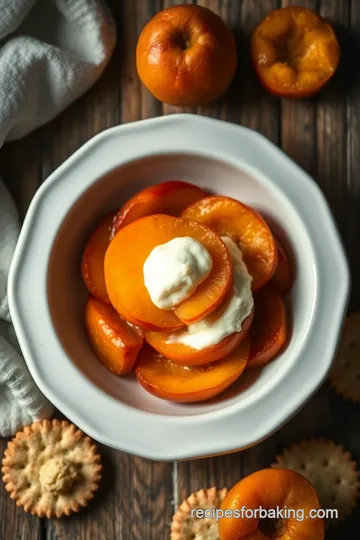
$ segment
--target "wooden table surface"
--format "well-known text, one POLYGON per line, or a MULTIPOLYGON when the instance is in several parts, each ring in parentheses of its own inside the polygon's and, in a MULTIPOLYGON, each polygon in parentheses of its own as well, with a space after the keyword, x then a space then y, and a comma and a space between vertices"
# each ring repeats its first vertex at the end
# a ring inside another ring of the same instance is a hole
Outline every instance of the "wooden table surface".
MULTIPOLYGON (((262 133, 278 145, 317 180, 329 202, 346 246, 354 277, 360 274, 360 94, 359 90, 360 26, 360 3, 356 0, 297 0, 297 4, 315 8, 335 24, 342 46, 342 61, 337 77, 317 99, 301 102, 280 101, 264 93, 253 74, 249 60, 249 34, 257 23, 274 8, 290 4, 287 0, 205 0, 197 2, 220 14, 233 29, 238 41, 239 68, 231 89, 223 99, 210 106, 197 109, 196 113, 217 117, 252 128, 262 133)), ((345 446, 360 463, 359 407, 342 400, 325 383, 312 400, 286 425, 268 440, 249 450, 228 456, 178 463, 155 463, 102 447, 105 477, 99 493, 91 505, 79 515, 60 520, 46 521, 27 515, 10 500, 1 484, 0 491, 0 540, 66 539, 73 540, 164 540, 169 538, 169 525, 175 507, 188 494, 203 487, 232 485, 245 475, 271 464, 277 453, 292 443, 308 437, 330 437, 345 446)), ((118 124, 175 112, 175 108, 163 105, 152 98, 139 82, 135 65, 135 46, 141 27, 161 8, 177 3, 170 0, 112 0, 110 4, 118 25, 119 39, 116 51, 104 75, 95 87, 54 121, 21 141, 7 145, 0 151, 0 171, 14 195, 23 216, 36 189, 45 178, 87 140, 104 129, 118 124)), ((360 510, 356 510, 348 522, 325 535, 328 540, 359 540, 360 510)), ((354 279, 350 309, 358 309, 360 301, 360 281, 354 279)), ((0 455, 6 447, 6 441, 0 441, 0 455)))

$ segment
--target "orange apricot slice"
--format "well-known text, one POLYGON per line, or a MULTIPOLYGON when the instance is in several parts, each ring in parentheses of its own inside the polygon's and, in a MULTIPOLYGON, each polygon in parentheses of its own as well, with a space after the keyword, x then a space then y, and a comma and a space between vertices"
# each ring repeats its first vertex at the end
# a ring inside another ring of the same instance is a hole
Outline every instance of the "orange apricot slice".
POLYGON ((273 276, 272 281, 276 287, 282 295, 286 295, 291 288, 292 287, 293 279, 291 268, 288 256, 285 250, 281 244, 277 239, 276 241, 278 252, 278 263, 275 272, 273 276))
POLYGON ((253 209, 229 197, 217 196, 212 196, 203 199, 189 206, 182 214, 182 218, 196 221, 207 226, 220 236, 228 236, 238 245, 243 254, 244 261, 253 280, 252 285, 253 292, 259 290, 274 274, 277 264, 278 255, 275 241, 269 227, 261 216, 253 209))
POLYGON ((124 204, 118 212, 113 224, 112 237, 122 228, 132 222, 142 217, 155 214, 165 214, 175 216, 179 216, 184 209, 195 201, 207 196, 207 193, 198 187, 183 181, 168 181, 146 188, 135 195, 124 204))
POLYGON ((105 257, 105 280, 111 302, 117 311, 130 322, 137 321, 140 326, 147 330, 158 330, 172 331, 201 318, 216 310, 227 294, 232 284, 232 265, 229 253, 225 245, 217 235, 206 227, 195 222, 161 214, 144 217, 128 225, 119 231, 110 244, 105 257), (173 310, 167 310, 159 309, 152 301, 144 283, 143 269, 144 263, 151 252, 155 247, 178 237, 190 237, 200 242, 207 249, 211 256, 213 264, 212 270, 204 282, 200 284, 191 297, 181 303, 173 310))
POLYGON ((269 284, 254 296, 255 312, 254 320, 250 330, 251 342, 251 349, 247 369, 256 369, 262 367, 271 361, 280 351, 284 346, 287 340, 287 317, 285 305, 281 295, 272 284, 269 284))
POLYGON ((86 246, 82 257, 81 270, 83 279, 89 291, 94 297, 103 302, 110 304, 110 301, 106 287, 104 273, 104 262, 105 254, 109 244, 113 222, 116 212, 112 212, 98 226, 91 236, 86 246))
POLYGON ((140 353, 135 368, 136 377, 140 384, 150 393, 160 398, 172 401, 183 402, 195 402, 208 400, 222 392, 240 377, 245 368, 249 354, 250 346, 249 340, 245 339, 230 355, 223 359, 209 365, 195 366, 181 366, 164 357, 154 350, 145 346, 140 353))
POLYGON ((182 343, 172 342, 168 342, 169 334, 164 332, 145 332, 145 339, 154 349, 165 357, 171 359, 174 363, 182 365, 193 366, 207 364, 217 361, 229 355, 241 342, 247 335, 253 319, 253 312, 244 320, 240 333, 236 332, 228 336, 219 343, 201 350, 197 350, 182 343))
POLYGON ((110 306, 101 302, 90 296, 87 302, 85 310, 85 321, 86 329, 89 341, 94 352, 99 361, 109 370, 116 375, 123 375, 131 371, 141 348, 143 343, 143 338, 139 330, 131 326, 110 306))

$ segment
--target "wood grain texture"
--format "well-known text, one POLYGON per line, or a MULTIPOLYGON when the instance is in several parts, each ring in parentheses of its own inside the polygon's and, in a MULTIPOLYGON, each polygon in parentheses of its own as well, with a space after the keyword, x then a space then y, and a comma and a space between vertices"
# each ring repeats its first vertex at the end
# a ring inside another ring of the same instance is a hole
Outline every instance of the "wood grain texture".
POLYGON ((15 200, 21 219, 24 218, 29 204, 41 181, 42 136, 40 131, 38 131, 17 142, 6 143, 0 155, 0 174, 5 183, 8 187, 15 200))
MULTIPOLYGON (((339 226, 349 257, 354 277, 360 273, 359 242, 360 238, 360 76, 354 66, 354 58, 360 57, 360 4, 355 0, 297 0, 295 4, 315 8, 334 23, 341 41, 342 59, 338 75, 320 95, 311 100, 296 102, 280 100, 271 96, 263 90, 252 69, 249 54, 250 31, 274 8, 293 4, 293 0, 197 0, 198 4, 211 8, 226 20, 233 30, 238 44, 239 68, 228 92, 214 104, 184 111, 217 117, 253 128, 281 146, 285 152, 316 179, 327 198, 339 226)), ((104 478, 99 492, 90 506, 78 515, 62 520, 42 521, 27 515, 12 502, 1 485, 0 492, 0 540, 146 540, 165 540, 169 538, 169 525, 174 508, 193 491, 214 485, 230 487, 245 475, 270 465, 284 448, 304 438, 324 436, 343 444, 360 463, 360 433, 357 420, 359 408, 338 397, 326 383, 294 418, 274 435, 254 448, 226 456, 175 463, 156 463, 102 447, 104 478)), ((116 51, 102 78, 90 91, 50 124, 21 141, 7 144, 0 154, 0 174, 4 176, 18 204, 22 217, 38 185, 59 165, 87 140, 102 130, 117 124, 185 110, 160 104, 141 84, 137 76, 135 53, 137 38, 144 24, 163 7, 178 4, 183 0, 110 0, 110 5, 118 24, 119 38, 116 51)), ((327 533, 326 540, 359 540, 360 512, 358 508, 345 524, 327 533)), ((360 308, 360 284, 354 279, 350 309, 360 308)), ((0 440, 0 453, 4 450, 6 442, 0 440)))
POLYGON ((121 104, 121 119, 122 123, 138 120, 144 118, 148 118, 161 115, 162 109, 160 102, 153 97, 141 83, 138 77, 136 67, 136 44, 141 31, 144 26, 157 12, 161 10, 161 0, 151 0, 142 2, 138 1, 124 2, 121 3, 120 29, 119 33, 122 52, 122 57, 123 67, 120 86, 121 104))
POLYGON ((317 104, 317 121, 316 125, 317 133, 316 147, 317 151, 316 168, 316 178, 328 201, 341 231, 343 234, 345 222, 344 218, 346 213, 346 198, 347 155, 346 148, 347 85, 346 74, 352 68, 348 63, 347 53, 346 32, 350 14, 350 5, 346 2, 333 2, 321 1, 319 7, 319 13, 332 23, 338 34, 341 41, 342 52, 341 65, 336 75, 319 97, 317 104))
MULTIPOLYGON (((298 101, 280 100, 281 124, 281 146, 287 154, 311 175, 315 177, 316 167, 316 99, 298 101)), ((296 4, 300 6, 311 8, 315 8, 316 1, 311 0, 299 0, 296 4)), ((293 5, 292 0, 282 0, 282 8, 293 5)))

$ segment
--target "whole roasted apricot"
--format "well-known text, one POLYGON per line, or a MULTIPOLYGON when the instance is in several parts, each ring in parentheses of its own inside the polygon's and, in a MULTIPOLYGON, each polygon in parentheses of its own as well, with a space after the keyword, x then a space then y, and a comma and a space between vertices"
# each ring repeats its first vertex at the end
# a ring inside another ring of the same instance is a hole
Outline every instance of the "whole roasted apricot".
POLYGON ((230 255, 226 247, 219 237, 207 227, 196 222, 161 214, 157 214, 139 219, 120 229, 110 244, 105 256, 105 277, 106 285, 112 305, 124 318, 146 330, 163 331, 177 330, 187 324, 202 318, 216 310, 229 291, 232 284, 232 265, 230 255), (152 301, 144 281, 144 263, 154 248, 178 237, 189 237, 195 239, 206 248, 212 258, 212 269, 207 278, 201 283, 190 297, 182 302, 173 310, 160 309, 152 301))
POLYGON ((167 181, 147 188, 139 192, 128 200, 120 209, 115 217, 112 232, 112 237, 116 234, 118 230, 139 218, 154 214, 165 214, 173 216, 179 216, 185 208, 194 202, 207 196, 207 193, 198 187, 183 181, 167 181))
POLYGON ((86 305, 85 314, 85 322, 88 338, 94 352, 99 361, 112 372, 117 375, 122 375, 130 372, 133 367, 140 349, 143 343, 143 338, 141 334, 138 330, 131 326, 110 306, 101 302, 90 296, 86 305))
POLYGON ((340 47, 333 29, 320 15, 310 9, 299 7, 286 7, 274 11, 260 23, 253 33, 251 43, 251 51, 253 64, 260 80, 269 91, 280 97, 297 99, 310 97, 317 93, 329 80, 337 70, 340 58, 340 47))
POLYGON ((221 18, 209 9, 191 4, 186 4, 171 7, 160 12, 145 26, 138 40, 136 55, 137 69, 140 78, 143 83, 156 98, 171 105, 184 106, 195 106, 207 103, 219 97, 228 87, 234 75, 237 64, 236 44, 232 32, 221 18))
POLYGON ((197 221, 207 226, 220 236, 228 236, 238 245, 242 252, 248 271, 253 279, 252 288, 254 292, 260 289, 273 275, 277 266, 278 253, 275 241, 268 226, 258 212, 244 204, 231 198, 222 196, 212 196, 203 199, 189 206, 182 214, 183 218, 197 221))
POLYGON ((320 508, 318 497, 313 487, 308 480, 298 473, 288 469, 264 469, 247 476, 235 485, 227 494, 221 504, 220 510, 224 511, 219 520, 219 532, 220 540, 306 540, 324 540, 324 521, 317 516, 317 512, 320 508))
MULTIPOLYGON (((244 321, 240 332, 236 332, 230 335, 217 344, 211 346, 204 349, 198 350, 178 342, 174 341, 169 341, 169 333, 163 332, 145 332, 145 339, 155 350, 167 358, 171 359, 175 363, 182 365, 192 366, 212 363, 229 355, 246 337, 252 324, 254 312, 252 312, 244 321)), ((183 330, 179 330, 181 333, 183 330)))
POLYGON ((82 256, 81 270, 83 279, 85 284, 92 295, 103 302, 110 304, 110 300, 106 288, 104 273, 104 262, 105 254, 110 242, 111 233, 114 219, 117 212, 112 212, 100 223, 93 233, 88 241, 82 256))
POLYGON ((149 347, 144 346, 139 355, 135 368, 136 377, 142 386, 150 393, 160 398, 172 401, 183 402, 194 402, 207 400, 221 393, 240 377, 245 368, 250 348, 249 340, 245 339, 230 355, 223 359, 209 365, 195 366, 182 366, 174 363, 149 347))

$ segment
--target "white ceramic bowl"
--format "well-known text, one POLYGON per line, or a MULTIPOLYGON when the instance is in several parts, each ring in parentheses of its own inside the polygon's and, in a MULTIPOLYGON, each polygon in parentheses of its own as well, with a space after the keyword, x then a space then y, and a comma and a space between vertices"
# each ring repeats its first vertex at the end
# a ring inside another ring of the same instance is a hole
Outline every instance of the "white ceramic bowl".
POLYGON ((109 446, 156 460, 184 459, 229 452, 251 446, 273 433, 299 409, 317 389, 326 376, 332 362, 347 302, 349 283, 348 267, 337 231, 324 198, 316 184, 280 150, 256 132, 231 124, 194 115, 173 115, 112 128, 91 139, 51 175, 38 191, 28 211, 13 261, 9 283, 10 308, 19 340, 31 373, 41 390, 67 417, 95 439, 109 446), (296 280, 288 303, 293 325, 291 340, 285 351, 250 384, 241 384, 217 399, 199 404, 177 404, 155 398, 142 389, 133 376, 118 378, 110 373, 97 361, 89 347, 84 330, 83 313, 86 291, 81 279, 80 266, 82 250, 90 232, 99 219, 110 209, 117 208, 130 196, 146 186, 170 179, 182 179, 224 195, 230 195, 255 207, 267 218, 291 251, 296 269, 296 280))

